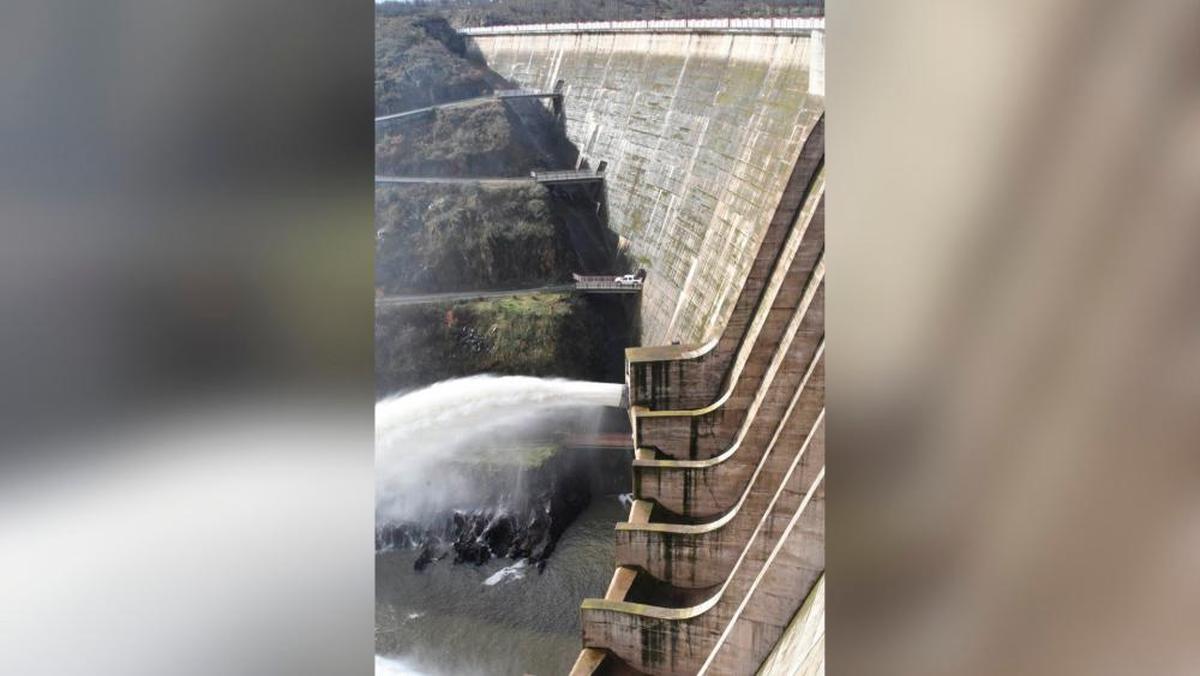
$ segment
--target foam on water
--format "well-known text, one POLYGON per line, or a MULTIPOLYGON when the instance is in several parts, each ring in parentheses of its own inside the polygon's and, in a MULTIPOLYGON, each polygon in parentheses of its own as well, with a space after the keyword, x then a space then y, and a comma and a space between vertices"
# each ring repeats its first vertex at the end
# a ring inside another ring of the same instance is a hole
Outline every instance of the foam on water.
POLYGON ((526 560, 521 560, 516 563, 506 567, 496 572, 483 581, 484 586, 493 586, 502 582, 519 580, 524 578, 526 565, 526 560))

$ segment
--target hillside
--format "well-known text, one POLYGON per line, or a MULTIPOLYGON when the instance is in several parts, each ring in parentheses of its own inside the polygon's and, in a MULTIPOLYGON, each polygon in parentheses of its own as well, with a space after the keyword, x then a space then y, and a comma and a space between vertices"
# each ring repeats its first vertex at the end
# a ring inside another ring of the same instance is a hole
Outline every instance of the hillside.
MULTIPOLYGON (((607 230, 594 203, 570 191, 553 191, 533 183, 521 186, 491 187, 446 184, 376 185, 376 288, 380 296, 532 287, 569 281, 573 272, 619 271, 616 236, 607 230)), ((593 299, 549 296, 380 308, 375 321, 377 386, 381 394, 457 376, 488 372, 608 379, 620 376, 621 347, 629 342, 620 307, 593 299)), ((376 126, 376 173, 382 175, 444 177, 524 177, 533 169, 570 167, 574 153, 558 121, 540 100, 491 101, 445 109, 376 126)), ((379 115, 470 99, 510 85, 492 71, 466 58, 464 45, 445 20, 413 15, 377 17, 376 108, 379 115)))
POLYGON ((542 0, 424 0, 384 2, 377 6, 377 15, 386 16, 418 15, 434 10, 448 17, 455 26, 481 26, 557 22, 681 19, 698 18, 808 16, 824 15, 824 0, 606 0, 600 3, 593 0, 560 0, 549 3, 542 0))
POLYGON ((376 20, 375 63, 375 87, 376 115, 382 115, 477 96, 491 91, 492 87, 487 69, 456 54, 452 49, 461 48, 454 40, 454 35, 445 20, 418 16, 404 16, 396 17, 378 16, 376 20))
POLYGON ((553 210, 549 193, 543 186, 534 184, 518 187, 499 187, 419 185, 381 187, 376 194, 376 222, 381 225, 377 235, 376 286, 388 294, 526 287, 570 280, 570 272, 575 266, 575 256, 563 223, 553 210))

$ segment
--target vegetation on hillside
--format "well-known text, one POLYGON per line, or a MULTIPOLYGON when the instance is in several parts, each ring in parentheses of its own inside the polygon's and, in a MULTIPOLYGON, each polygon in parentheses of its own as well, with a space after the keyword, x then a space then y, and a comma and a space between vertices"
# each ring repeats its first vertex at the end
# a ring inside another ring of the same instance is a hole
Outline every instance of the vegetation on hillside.
POLYGON ((544 149, 534 135, 539 132, 546 136, 552 126, 544 116, 530 115, 524 120, 509 106, 514 105, 530 108, 539 104, 527 101, 506 104, 498 101, 487 101, 463 107, 439 109, 423 115, 381 125, 376 134, 376 172, 385 175, 424 176, 527 176, 530 170, 561 166, 549 150, 544 149))
POLYGON ((411 0, 385 2, 377 6, 377 16, 404 16, 433 12, 448 17, 455 26, 480 26, 556 22, 744 17, 784 17, 824 15, 824 0, 411 0))
MULTIPOLYGON (((376 287, 382 294, 397 294, 529 287, 570 281, 572 271, 618 271, 616 238, 603 227, 594 204, 569 192, 553 192, 538 184, 500 187, 435 184, 376 184, 376 287)), ((437 305, 381 306, 377 311, 375 334, 377 384, 381 395, 453 377, 486 372, 556 376, 592 379, 620 377, 622 349, 628 342, 619 305, 569 296, 539 295, 437 305)), ((457 177, 480 176, 519 177, 533 169, 570 167, 572 149, 553 117, 540 101, 488 102, 449 108, 379 126, 376 138, 376 172, 387 175, 457 177)), ((494 73, 465 57, 465 45, 445 20, 415 13, 377 17, 376 104, 379 115, 480 96, 506 84, 494 73)))
POLYGON ((482 373, 517 374, 592 379, 603 369, 599 337, 606 335, 605 326, 583 298, 560 295, 535 295, 437 305, 382 307, 377 311, 375 351, 378 392, 385 394, 434 382, 446 378, 482 373))
POLYGON ((376 221, 377 225, 376 286, 387 294, 416 292, 516 288, 569 280, 575 258, 566 230, 551 207, 547 190, 538 184, 513 187, 489 187, 465 185, 399 185, 378 188, 376 200, 376 221))
MULTIPOLYGON (((486 101, 463 106, 440 109, 376 126, 376 169, 379 174, 425 176, 526 176, 531 169, 563 166, 574 158, 554 118, 540 101, 486 101)), ((494 89, 510 86, 484 66, 466 58, 464 41, 443 18, 415 15, 376 18, 376 111, 379 116, 487 96, 494 89)))
POLYGON ((407 14, 402 16, 389 17, 382 11, 376 20, 375 51, 375 97, 377 114, 382 115, 481 95, 493 90, 492 77, 484 66, 463 58, 461 39, 449 27, 444 19, 407 14))

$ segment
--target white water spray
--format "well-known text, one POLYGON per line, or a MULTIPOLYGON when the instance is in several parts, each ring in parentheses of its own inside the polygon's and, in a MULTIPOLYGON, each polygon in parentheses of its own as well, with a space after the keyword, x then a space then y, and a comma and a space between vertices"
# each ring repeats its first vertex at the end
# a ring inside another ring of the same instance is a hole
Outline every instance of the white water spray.
POLYGON ((375 655, 375 676, 425 676, 425 674, 400 659, 383 657, 375 655))
POLYGON ((431 513, 464 505, 473 488, 447 470, 446 460, 464 460, 496 438, 534 430, 549 417, 565 411, 619 405, 624 388, 619 384, 588 382, 520 376, 479 376, 449 380, 400 396, 387 398, 376 403, 376 518, 379 523, 419 520, 431 513))

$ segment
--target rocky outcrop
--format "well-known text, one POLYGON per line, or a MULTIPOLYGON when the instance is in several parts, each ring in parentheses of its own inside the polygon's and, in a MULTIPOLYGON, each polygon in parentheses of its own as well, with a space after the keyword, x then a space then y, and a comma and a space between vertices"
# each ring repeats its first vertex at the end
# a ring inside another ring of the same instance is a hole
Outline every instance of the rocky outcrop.
POLYGON ((570 451, 560 451, 538 467, 523 469, 519 484, 531 486, 525 494, 501 498, 495 505, 467 510, 458 510, 423 523, 391 523, 378 525, 376 529, 376 551, 408 549, 420 551, 413 566, 418 572, 437 561, 449 559, 456 564, 465 563, 481 565, 493 559, 525 560, 540 571, 566 528, 591 501, 591 492, 586 463, 569 457, 570 451))

